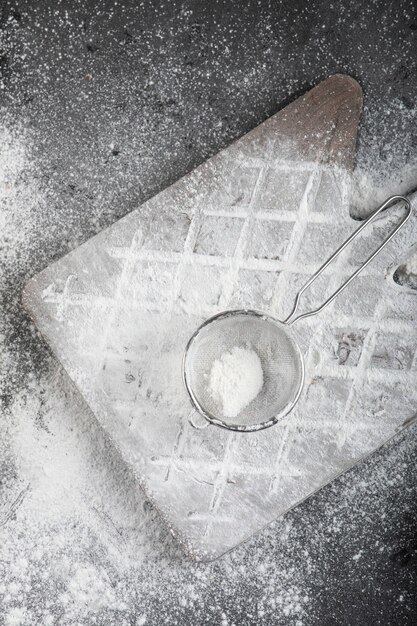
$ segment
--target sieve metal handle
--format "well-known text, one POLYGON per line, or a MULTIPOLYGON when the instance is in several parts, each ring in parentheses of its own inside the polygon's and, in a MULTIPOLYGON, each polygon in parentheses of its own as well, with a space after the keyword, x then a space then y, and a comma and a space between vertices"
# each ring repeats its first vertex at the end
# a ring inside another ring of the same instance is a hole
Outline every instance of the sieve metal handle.
POLYGON ((293 324, 297 321, 314 315, 320 312, 328 306, 363 270, 383 249, 395 235, 404 225, 409 218, 411 213, 411 204, 407 198, 399 195, 389 197, 370 217, 369 216, 357 230, 352 233, 349 237, 309 279, 297 293, 293 309, 289 316, 282 322, 289 325, 293 324), (346 247, 383 211, 393 204, 401 201, 404 202, 407 210, 406 215, 398 225, 362 265, 332 294, 322 305, 315 309, 299 315, 294 318, 302 295, 308 288, 346 247))

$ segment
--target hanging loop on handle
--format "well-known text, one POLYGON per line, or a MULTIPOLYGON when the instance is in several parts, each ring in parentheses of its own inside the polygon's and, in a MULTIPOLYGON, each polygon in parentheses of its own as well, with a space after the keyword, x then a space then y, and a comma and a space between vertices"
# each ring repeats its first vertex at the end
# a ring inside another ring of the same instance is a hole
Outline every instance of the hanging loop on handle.
POLYGON ((297 293, 293 309, 289 316, 282 323, 290 325, 301 319, 312 316, 320 312, 330 304, 363 270, 383 249, 395 235, 404 225, 409 218, 411 213, 411 205, 408 199, 400 195, 396 195, 389 198, 373 213, 365 220, 357 230, 352 233, 349 237, 309 279, 297 293), (363 264, 320 306, 315 309, 294 317, 297 311, 299 304, 302 295, 308 288, 346 247, 383 211, 393 204, 401 201, 404 202, 407 210, 405 217, 363 264))
POLYGON ((198 413, 193 409, 190 413, 188 417, 188 421, 193 428, 197 430, 202 430, 210 426, 210 422, 203 416, 199 413, 198 413))

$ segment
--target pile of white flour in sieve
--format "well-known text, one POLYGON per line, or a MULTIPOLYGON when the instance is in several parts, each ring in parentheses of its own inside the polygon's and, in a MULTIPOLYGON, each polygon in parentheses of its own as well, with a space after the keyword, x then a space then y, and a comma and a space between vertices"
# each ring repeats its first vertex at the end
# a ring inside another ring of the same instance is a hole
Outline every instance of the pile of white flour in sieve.
POLYGON ((210 373, 209 387, 214 401, 221 403, 223 415, 229 418, 234 418, 257 397, 263 386, 263 371, 260 359, 257 353, 251 349, 236 346, 229 351, 223 353, 220 358, 214 361, 210 373))

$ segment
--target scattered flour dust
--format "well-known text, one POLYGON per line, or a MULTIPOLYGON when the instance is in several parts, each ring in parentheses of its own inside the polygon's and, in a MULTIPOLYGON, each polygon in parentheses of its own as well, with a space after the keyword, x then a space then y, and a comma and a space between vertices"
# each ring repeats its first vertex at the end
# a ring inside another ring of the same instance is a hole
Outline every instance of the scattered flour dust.
MULTIPOLYGON (((381 485, 388 485, 384 472, 395 473, 399 493, 405 498, 403 485, 414 449, 412 438, 373 470, 358 469, 366 478, 364 485, 348 476, 334 488, 332 506, 317 509, 316 524, 310 522, 313 514, 310 508, 307 518, 296 514, 287 529, 286 522, 278 522, 249 544, 211 565, 190 563, 170 542, 169 533, 144 499, 135 481, 56 362, 51 361, 43 374, 35 368, 28 374, 23 389, 17 388, 0 424, 0 452, 3 447, 0 513, 0 624, 7 626, 71 626, 75 624, 117 624, 121 626, 167 623, 178 626, 186 621, 185 614, 192 610, 198 624, 235 623, 228 615, 245 616, 239 624, 270 623, 278 611, 289 624, 304 625, 312 605, 311 584, 320 577, 321 564, 316 555, 322 551, 324 528, 331 522, 331 534, 325 539, 329 547, 338 528, 350 527, 349 539, 357 531, 358 540, 354 547, 355 556, 367 541, 363 534, 363 506, 371 519, 374 509, 392 510, 390 491, 381 491, 381 485), (254 596, 260 599, 251 615, 254 596), (305 528, 311 529, 305 542, 305 528), (224 580, 229 593, 224 592, 224 580)), ((0 128, 0 224, 9 241, 0 252, 0 266, 17 268, 16 259, 30 261, 32 235, 44 198, 30 174, 30 139, 23 130, 0 128)), ((15 368, 15 353, 3 341, 0 353, 0 377, 3 370, 9 379, 15 368)), ((248 386, 241 384, 242 397, 226 395, 228 412, 239 412, 250 399, 248 386)), ((254 365, 253 352, 244 349, 247 370, 257 372, 260 389, 263 369, 254 365)), ((9 323, 5 316, 0 316, 0 337, 9 323)), ((27 279, 17 273, 13 291, 27 279)), ((251 379, 252 399, 260 391, 251 379)), ((373 558, 374 551, 366 551, 366 558, 373 558)), ((231 363, 238 361, 235 354, 230 356, 231 363)), ((7 331, 15 331, 10 321, 7 331)), ((226 367, 221 357, 220 371, 226 367)))
POLYGON ((408 260, 406 265, 407 267, 408 272, 411 274, 417 275, 417 253, 408 260))
MULTIPOLYGON (((0 458, 2 470, 0 485, 0 622, 6 626, 65 626, 101 624, 122 626, 169 623, 174 626, 188 622, 191 611, 197 624, 250 624, 283 623, 298 626, 315 623, 313 590, 322 578, 323 564, 328 568, 328 595, 341 579, 332 580, 332 555, 344 549, 355 562, 366 557, 371 572, 378 569, 377 551, 371 543, 377 536, 378 552, 393 550, 387 540, 390 528, 405 523, 401 516, 407 503, 411 510, 415 491, 412 470, 415 448, 412 435, 338 481, 338 485, 315 497, 307 511, 300 509, 268 528, 253 541, 212 565, 190 563, 172 548, 168 533, 140 494, 137 486, 61 370, 52 361, 45 379, 35 368, 22 389, 16 386, 13 402, 2 414, 0 426, 0 458), (373 526, 374 510, 381 512, 373 526)), ((39 224, 43 205, 61 207, 69 187, 64 183, 69 171, 58 167, 56 174, 63 178, 60 197, 46 177, 41 180, 33 175, 28 132, 23 128, 7 127, 3 120, 0 130, 0 230, 5 242, 0 248, 1 303, 16 294, 26 279, 22 271, 37 261, 39 224), (6 267, 14 285, 12 291, 2 291, 6 267)), ((126 114, 122 121, 132 150, 118 166, 116 158, 106 190, 110 205, 116 205, 111 192, 117 180, 122 181, 123 195, 137 186, 136 141, 138 127, 126 123, 126 114), (125 170, 128 162, 134 163, 132 179, 125 170)), ((402 171, 403 186, 398 186, 398 171, 385 190, 370 184, 368 163, 363 164, 358 206, 369 209, 392 192, 406 191, 416 179, 414 171, 402 171)), ((0 385, 13 379, 16 346, 8 346, 2 337, 20 332, 0 311, 0 385)), ((40 54, 43 34, 36 20, 27 20, 25 28, 30 53, 40 54)), ((82 171, 92 171, 102 191, 103 181, 95 169, 84 166, 92 156, 74 141, 82 171)), ((244 71, 234 76, 235 92, 241 97, 239 86, 250 84, 244 71)), ((386 146, 392 170, 396 144, 403 148, 394 132, 394 141, 386 146)), ((41 91, 30 107, 50 101, 51 91, 41 91)), ((47 134, 58 136, 55 118, 48 114, 47 134)), ((100 216, 102 200, 97 192, 98 206, 89 203, 90 222, 93 210, 100 216)), ((110 95, 121 90, 103 89, 111 111, 116 107, 110 95)), ((77 198, 70 198, 65 215, 77 211, 77 198)), ((41 251, 45 259, 55 253, 52 244, 41 251)), ((75 232, 82 238, 85 220, 80 220, 75 232)), ((398 120, 415 114, 415 108, 408 112, 401 110, 398 120)), ((417 272, 417 261, 413 258, 408 265, 410 272, 417 272)), ((44 76, 57 76, 44 67, 44 76)), ((54 238, 51 224, 47 226, 52 242, 54 238)), ((381 134, 372 132, 379 144, 381 134)), ((361 152, 379 154, 373 149, 361 152)), ((176 72, 171 72, 180 86, 176 72)), ((405 591, 400 600, 408 599, 405 591)))
MULTIPOLYGON (((45 355, 41 367, 29 367, 23 385, 15 381, 15 372, 22 370, 15 348, 3 339, 16 332, 12 318, 1 313, 8 296, 19 298, 21 289, 31 272, 38 245, 34 249, 33 232, 39 232, 46 197, 33 173, 32 135, 23 128, 1 124, 0 129, 0 228, 8 243, 0 248, 0 329, 0 403, 8 399, 1 386, 4 380, 15 386, 0 420, 0 626, 64 626, 102 624, 124 626, 168 623, 181 626, 191 610, 195 615, 195 623, 208 626, 219 621, 223 612, 246 615, 248 599, 238 591, 250 585, 267 616, 276 606, 289 611, 292 619, 304 619, 309 599, 300 606, 293 601, 304 587, 305 569, 294 567, 292 555, 288 558, 281 552, 287 541, 278 542, 278 556, 270 551, 265 556, 262 545, 252 548, 251 555, 258 563, 246 568, 247 549, 225 558, 215 565, 194 563, 184 557, 182 549, 173 543, 168 530, 143 495, 135 480, 56 361, 45 355), (10 293, 2 290, 5 267, 14 278, 10 293), (222 583, 226 579, 233 599, 231 607, 222 583), (264 576, 274 581, 272 589, 264 590, 264 576), (209 588, 211 598, 203 602, 209 588)), ((254 623, 248 616, 242 624, 254 623)))
POLYGON ((220 358, 214 361, 210 374, 209 386, 213 399, 221 402, 224 417, 234 418, 257 397, 263 386, 263 372, 261 362, 257 353, 251 349, 236 346, 229 351, 222 354, 220 358))

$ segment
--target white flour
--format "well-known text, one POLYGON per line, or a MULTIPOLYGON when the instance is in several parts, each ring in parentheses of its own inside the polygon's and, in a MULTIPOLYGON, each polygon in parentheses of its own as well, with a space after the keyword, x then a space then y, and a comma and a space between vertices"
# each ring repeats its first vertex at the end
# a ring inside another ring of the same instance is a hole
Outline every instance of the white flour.
POLYGON ((412 274, 417 275, 417 254, 416 254, 409 259, 407 263, 407 269, 410 274, 412 274))
MULTIPOLYGON (((196 623, 211 624, 221 615, 247 614, 247 597, 238 595, 241 588, 253 588, 253 595, 260 599, 253 615, 267 615, 279 608, 301 625, 311 599, 303 581, 309 574, 309 559, 304 555, 296 567, 293 554, 286 555, 286 545, 298 540, 299 532, 287 523, 278 523, 264 534, 265 540, 281 546, 265 555, 261 544, 252 546, 251 568, 244 566, 248 546, 214 565, 194 563, 184 557, 182 549, 173 544, 169 531, 144 496, 120 457, 55 359, 46 353, 36 366, 31 360, 31 353, 22 349, 21 357, 29 364, 25 382, 22 386, 17 377, 22 368, 19 352, 4 341, 14 319, 0 314, 0 382, 14 383, 13 392, 0 420, 0 454, 2 462, 0 495, 0 623, 9 626, 96 624, 144 625, 161 623, 184 624, 184 614, 191 612, 196 623), (227 580, 232 604, 220 585, 218 592, 212 585, 218 579, 227 580), (210 587, 213 606, 209 611, 201 599, 210 587), (278 582, 265 589, 264 577, 278 582)), ((1 249, 0 282, 3 291, 4 266, 15 271, 13 311, 20 310, 20 293, 24 283, 33 270, 31 260, 49 231, 42 222, 44 195, 39 188, 32 158, 32 139, 22 128, 0 126, 0 223, 9 243, 1 249)), ((0 389, 0 401, 8 401, 7 386, 0 389)), ((44 344, 32 333, 40 353, 44 344)))
MULTIPOLYGON (((314 607, 314 582, 321 579, 322 555, 327 549, 339 554, 341 548, 355 566, 354 556, 362 549, 371 571, 378 567, 377 553, 392 550, 387 538, 390 528, 401 521, 402 509, 391 505, 397 501, 413 503, 414 487, 409 469, 414 459, 414 436, 404 435, 397 446, 389 447, 310 500, 306 509, 302 506, 264 530, 262 534, 213 565, 189 563, 172 544, 167 530, 138 490, 138 486, 53 357, 45 356, 42 368, 32 366, 24 386, 16 388, 13 401, 0 425, 0 451, 4 446, 0 524, 0 604, 6 624, 29 626, 33 624, 116 623, 127 626, 136 617, 136 624, 159 623, 183 624, 186 611, 193 611, 195 623, 209 624, 235 614, 249 614, 247 595, 259 599, 245 623, 265 623, 279 611, 290 624, 306 624, 314 607), (213 611, 207 610, 207 602, 200 601, 209 588, 213 611), (219 581, 227 581, 227 595, 219 581), (381 513, 374 525, 374 510, 381 513), (248 594, 241 595, 241 588, 249 589, 248 594)), ((20 268, 21 282, 14 284, 13 293, 20 290, 34 254, 34 239, 41 240, 40 206, 46 200, 31 176, 30 145, 25 134, 3 129, 0 155, 5 180, 0 180, 2 192, 0 218, 11 242, 3 252, 8 267, 20 268)), ((0 367, 11 381, 22 368, 14 350, 2 341, 0 367)), ((6 319, 0 318, 0 335, 5 335, 6 319)), ((405 603, 411 598, 404 589, 405 603)))
POLYGON ((236 346, 231 351, 223 353, 220 359, 214 361, 210 375, 210 390, 214 399, 221 402, 224 417, 234 418, 256 398, 263 386, 263 372, 261 362, 257 353, 253 350, 236 346))
MULTIPOLYGON (((414 460, 414 437, 404 435, 400 443, 380 453, 310 501, 307 510, 301 506, 282 521, 277 521, 252 541, 212 565, 190 563, 173 545, 165 527, 144 499, 125 466, 54 359, 47 356, 42 369, 32 367, 24 388, 16 389, 14 400, 0 424, 0 450, 4 449, 2 500, 0 507, 0 605, 5 624, 28 626, 35 623, 50 625, 116 623, 126 626, 130 624, 183 623, 191 610, 195 623, 234 622, 227 616, 249 614, 244 623, 263 623, 281 613, 288 624, 307 624, 314 608, 312 587, 322 577, 322 554, 327 551, 349 555, 351 560, 362 549, 372 571, 378 568, 378 552, 392 550, 386 536, 403 511, 391 503, 408 499, 411 510, 413 499, 412 473, 407 470, 414 460), (247 596, 259 598, 255 607, 248 606, 247 596), (210 589, 209 607, 201 601, 210 589), (349 530, 349 546, 344 540, 346 526, 349 530), (381 514, 373 525, 375 509, 381 514), (227 581, 227 593, 219 582, 227 581), (249 594, 240 594, 243 587, 249 594)), ((39 227, 37 207, 45 200, 38 190, 21 179, 30 166, 25 148, 26 138, 20 132, 15 136, 2 130, 3 163, 8 165, 6 181, 1 182, 3 206, 0 215, 10 238, 7 253, 9 265, 29 265, 33 230, 39 227)), ((0 366, 11 380, 20 369, 15 353, 2 341, 0 366)), ((405 585, 404 602, 411 600, 405 585)), ((6 321, 0 319, 0 335, 6 321)))
MULTIPOLYGON (((78 149, 67 181, 63 174, 59 189, 66 189, 70 199, 64 206, 53 182, 60 177, 62 166, 50 171, 51 155, 45 150, 46 167, 35 170, 27 135, 22 128, 8 129, 4 116, 0 136, 0 229, 5 242, 0 251, 1 314, 0 319, 0 401, 6 402, 0 425, 1 478, 0 491, 0 622, 13 626, 93 624, 143 624, 226 623, 233 625, 233 616, 241 616, 240 624, 286 623, 296 626, 318 623, 316 595, 332 595, 335 585, 340 589, 344 579, 333 579, 335 569, 330 554, 345 562, 346 581, 356 579, 357 553, 367 562, 369 597, 379 602, 371 574, 380 568, 379 552, 390 562, 393 549, 392 528, 404 529, 404 511, 412 511, 416 499, 412 470, 415 462, 415 431, 409 430, 397 441, 296 509, 245 545, 212 565, 190 563, 173 545, 167 530, 145 500, 135 482, 80 397, 31 327, 20 325, 20 292, 26 279, 85 238, 119 215, 112 209, 122 197, 125 211, 138 203, 129 201, 139 183, 152 188, 154 161, 147 152, 138 167, 138 145, 151 146, 163 171, 174 160, 171 144, 163 161, 155 132, 144 123, 134 125, 115 115, 111 124, 94 123, 93 151, 105 164, 111 135, 126 143, 121 164, 104 165, 110 185, 97 174, 98 164, 86 168, 88 140, 76 138, 77 126, 66 137, 66 146, 78 149), (82 204, 84 219, 77 222, 77 202, 82 204), (97 202, 84 194, 92 186, 97 202), (27 334, 33 334, 33 345, 27 349, 27 334), (328 574, 323 582, 323 568, 328 574)), ((381 200, 392 192, 408 189, 415 177, 400 178, 399 152, 404 148, 394 133, 386 168, 398 170, 387 190, 370 184, 368 174, 378 161, 379 149, 361 151, 375 156, 374 161, 362 163, 361 207, 372 208, 377 190, 381 200)), ((244 66, 241 70, 228 66, 231 110, 238 110, 237 101, 254 82, 244 66)), ((101 84, 112 112, 122 108, 125 82, 117 75, 117 89, 102 75, 101 84)), ((42 33, 34 19, 24 42, 35 60, 44 40, 50 46, 51 32, 42 33)), ((182 83, 168 55, 166 61, 166 91, 177 91, 180 112, 182 83)), ((414 604, 415 595, 407 580, 410 570, 401 566, 394 570, 404 590, 399 601, 414 604)), ((40 80, 38 103, 48 103, 52 94, 40 80)), ((48 134, 56 135, 58 127, 55 117, 46 115, 48 134)), ((363 126, 380 146, 378 129, 369 128, 369 120, 363 126)), ((57 24, 70 28, 69 19, 57 10, 57 24)), ((49 74, 58 85, 58 76, 39 63, 44 80, 49 74)), ((270 285, 259 284, 262 299, 273 293, 270 285)), ((221 133, 206 147, 201 139, 201 154, 211 151, 221 133)), ((288 91, 299 86, 298 79, 288 74, 288 91)), ((415 109, 399 111, 399 119, 417 115, 415 109)), ((202 116, 218 110, 203 101, 202 116)), ((159 122, 160 135, 173 139, 159 122)), ((71 27, 78 39, 79 22, 71 27)), ((18 45, 10 63, 15 66, 18 45)), ((173 117, 167 116, 168 131, 173 117)))

